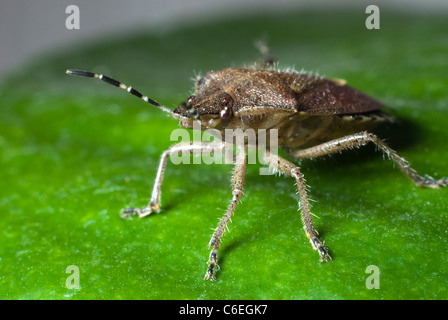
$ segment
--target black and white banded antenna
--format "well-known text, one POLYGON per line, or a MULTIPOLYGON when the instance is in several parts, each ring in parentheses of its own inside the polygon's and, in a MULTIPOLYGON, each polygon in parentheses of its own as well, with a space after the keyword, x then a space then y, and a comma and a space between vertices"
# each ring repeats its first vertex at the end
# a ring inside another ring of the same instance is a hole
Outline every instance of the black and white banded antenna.
POLYGON ((131 94, 158 108, 165 112, 169 113, 172 117, 174 115, 172 110, 164 106, 144 95, 130 86, 126 86, 126 85, 116 80, 106 76, 92 72, 80 70, 67 69, 65 74, 80 76, 90 78, 96 78, 101 80, 109 84, 114 86, 125 90, 131 94))

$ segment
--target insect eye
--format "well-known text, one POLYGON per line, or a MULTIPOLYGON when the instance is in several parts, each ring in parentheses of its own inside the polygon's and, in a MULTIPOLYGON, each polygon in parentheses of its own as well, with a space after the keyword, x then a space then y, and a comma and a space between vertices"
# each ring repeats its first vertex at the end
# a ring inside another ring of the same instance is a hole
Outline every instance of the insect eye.
POLYGON ((227 95, 226 95, 222 97, 220 102, 222 107, 223 107, 220 113, 220 117, 223 119, 229 119, 232 115, 232 105, 233 101, 231 97, 227 95))
POLYGON ((192 107, 192 103, 194 96, 191 96, 187 99, 185 104, 187 108, 191 108, 192 107))
POLYGON ((189 111, 188 109, 188 113, 194 117, 192 118, 198 119, 199 117, 197 110, 193 108, 192 107, 189 111))
POLYGON ((222 97, 221 101, 221 105, 224 106, 228 106, 230 103, 230 98, 226 96, 224 97, 222 97))
POLYGON ((230 106, 226 106, 221 110, 220 115, 220 117, 225 120, 225 119, 229 119, 231 117, 232 113, 232 108, 230 106))

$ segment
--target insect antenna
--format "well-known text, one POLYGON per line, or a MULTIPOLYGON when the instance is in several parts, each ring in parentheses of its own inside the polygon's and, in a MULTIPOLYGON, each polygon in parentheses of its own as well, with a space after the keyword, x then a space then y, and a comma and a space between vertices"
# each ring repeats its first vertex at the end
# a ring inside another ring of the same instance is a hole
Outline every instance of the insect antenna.
POLYGON ((169 113, 173 116, 172 110, 164 106, 144 95, 130 86, 126 86, 126 85, 116 80, 106 76, 92 72, 80 70, 67 69, 65 74, 80 76, 90 78, 97 78, 109 84, 120 88, 125 90, 131 94, 143 100, 160 109, 165 112, 169 113))

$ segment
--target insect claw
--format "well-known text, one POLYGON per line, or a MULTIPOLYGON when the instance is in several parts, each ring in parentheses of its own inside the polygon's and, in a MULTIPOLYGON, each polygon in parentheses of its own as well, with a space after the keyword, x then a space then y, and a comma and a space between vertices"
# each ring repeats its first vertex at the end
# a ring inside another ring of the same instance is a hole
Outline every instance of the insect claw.
POLYGON ((216 277, 212 274, 210 274, 207 272, 204 278, 204 280, 216 281, 216 277))
POLYGON ((137 215, 141 218, 145 217, 149 215, 153 212, 153 209, 149 207, 144 207, 140 209, 138 208, 127 208, 123 210, 121 214, 121 218, 125 219, 132 216, 137 215))
POLYGON ((446 187, 448 184, 448 178, 444 178, 437 180, 431 177, 427 177, 420 185, 420 186, 434 189, 438 189, 441 187, 446 187))
POLYGON ((314 236, 310 238, 310 241, 313 247, 319 254, 321 258, 320 257, 320 262, 323 262, 332 260, 331 256, 328 253, 325 247, 322 243, 317 237, 314 236))
POLYGON ((219 269, 219 267, 217 263, 218 259, 217 258, 217 248, 213 248, 211 251, 209 261, 208 260, 209 265, 205 275, 204 280, 208 280, 215 281, 216 279, 214 275, 214 272, 215 266, 218 271, 219 269))
POLYGON ((125 208, 127 209, 123 209, 121 213, 121 218, 124 219, 125 219, 131 216, 138 214, 138 210, 140 209, 134 208, 125 208))
POLYGON ((443 178, 439 180, 438 179, 437 184, 440 186, 444 187, 448 186, 448 178, 443 178))
POLYGON ((319 251, 319 253, 321 256, 320 262, 323 263, 321 262, 326 262, 332 260, 331 256, 327 253, 325 249, 321 251, 319 251))
POLYGON ((321 258, 320 259, 320 263, 332 260, 331 256, 328 253, 323 244, 317 249, 321 258))

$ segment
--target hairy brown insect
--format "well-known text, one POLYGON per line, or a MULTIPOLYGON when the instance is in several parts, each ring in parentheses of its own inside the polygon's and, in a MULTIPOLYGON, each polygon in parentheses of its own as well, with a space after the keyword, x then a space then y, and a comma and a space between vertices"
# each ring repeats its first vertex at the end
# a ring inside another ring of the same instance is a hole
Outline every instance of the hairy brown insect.
MULTIPOLYGON (((384 105, 359 91, 346 85, 345 80, 335 79, 328 79, 315 75, 290 71, 280 71, 273 68, 273 59, 266 47, 260 46, 265 56, 265 60, 247 68, 231 68, 209 73, 197 81, 195 93, 177 108, 172 110, 143 95, 134 89, 106 76, 90 72, 77 70, 67 70, 67 74, 98 78, 110 84, 121 88, 166 112, 179 121, 182 127, 191 128, 196 121, 203 129, 213 128, 224 134, 224 129, 266 129, 268 134, 274 130, 278 132, 278 144, 294 158, 313 158, 372 143, 396 163, 403 173, 409 177, 417 186, 433 188, 447 186, 448 178, 436 179, 419 175, 408 163, 378 137, 368 131, 376 125, 392 118, 381 111, 384 105)), ((331 259, 326 248, 319 239, 313 223, 303 176, 298 166, 275 154, 265 150, 265 161, 273 168, 296 179, 300 200, 301 213, 306 235, 309 239, 313 248, 319 253, 321 262, 331 259)), ((210 241, 211 252, 205 279, 215 280, 214 270, 218 260, 217 254, 223 234, 243 193, 246 168, 246 146, 239 148, 233 176, 232 199, 226 212, 215 231, 210 241)), ((159 210, 161 186, 168 156, 182 152, 201 152, 220 151, 230 142, 224 141, 195 144, 177 144, 172 146, 162 154, 150 202, 144 208, 130 208, 124 210, 122 216, 136 215, 143 217, 159 210)))

